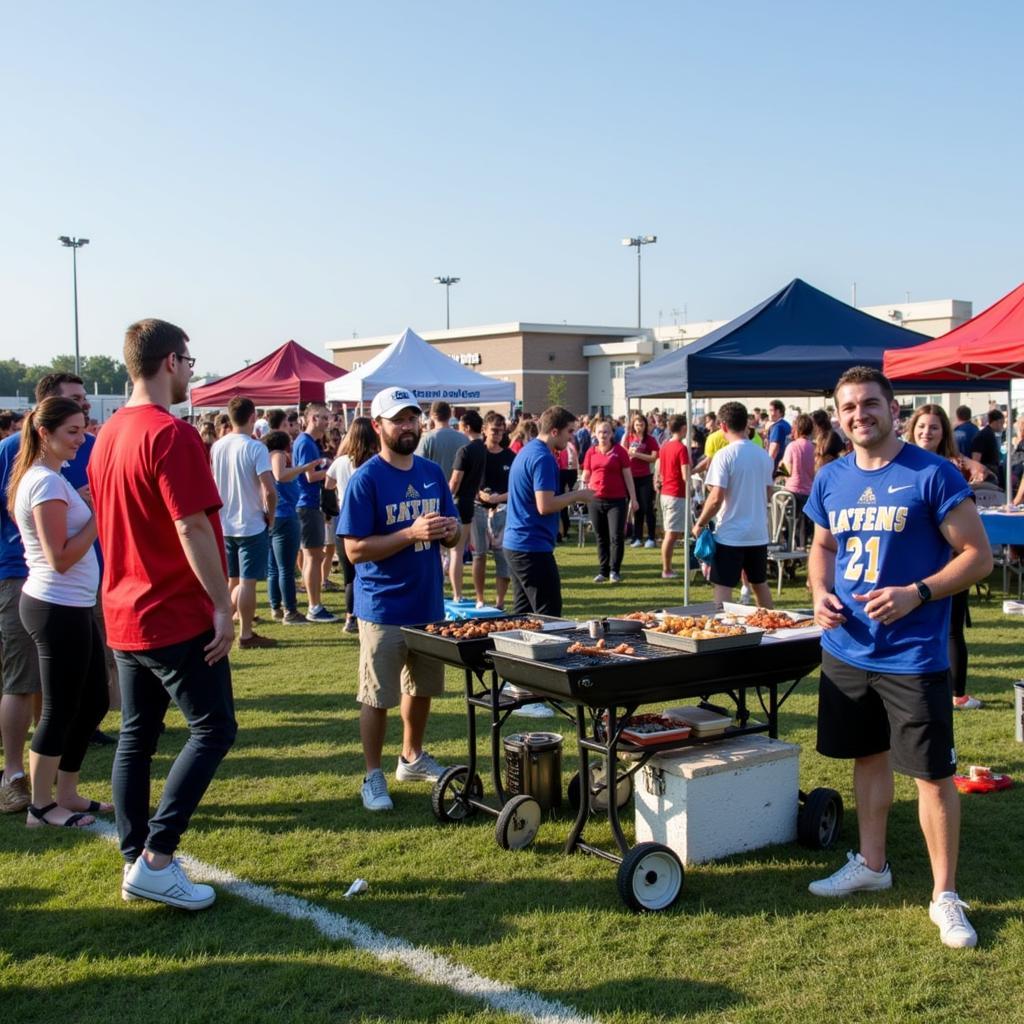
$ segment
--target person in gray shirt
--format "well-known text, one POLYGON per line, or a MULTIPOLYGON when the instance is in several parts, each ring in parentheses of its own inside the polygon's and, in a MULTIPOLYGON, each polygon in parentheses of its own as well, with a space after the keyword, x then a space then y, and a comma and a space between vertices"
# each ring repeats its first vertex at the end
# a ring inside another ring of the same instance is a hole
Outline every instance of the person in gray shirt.
POLYGON ((450 426, 452 411, 448 401, 436 401, 431 405, 430 416, 436 427, 423 436, 415 453, 440 465, 446 480, 451 478, 457 451, 468 443, 469 439, 464 433, 450 426))

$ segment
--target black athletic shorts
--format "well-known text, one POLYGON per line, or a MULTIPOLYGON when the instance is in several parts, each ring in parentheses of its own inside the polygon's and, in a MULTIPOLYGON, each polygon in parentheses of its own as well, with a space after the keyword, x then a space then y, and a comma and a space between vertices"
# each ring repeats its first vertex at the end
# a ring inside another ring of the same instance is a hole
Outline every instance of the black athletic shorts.
POLYGON ((745 546, 730 546, 716 542, 715 552, 712 558, 710 576, 710 581, 714 584, 731 588, 740 582, 741 574, 745 570, 749 584, 761 584, 767 581, 767 545, 745 546))
POLYGON ((836 758, 857 758, 890 751, 893 770, 901 774, 928 780, 938 780, 952 776, 957 768, 954 741, 951 677, 948 670, 920 675, 875 673, 848 665, 823 650, 819 692, 817 751, 823 755, 836 758))

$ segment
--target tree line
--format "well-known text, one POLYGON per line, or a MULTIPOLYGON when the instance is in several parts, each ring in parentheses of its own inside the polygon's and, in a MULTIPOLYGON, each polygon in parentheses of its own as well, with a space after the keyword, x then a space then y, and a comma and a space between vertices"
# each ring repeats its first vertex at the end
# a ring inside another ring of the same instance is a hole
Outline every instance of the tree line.
MULTIPOLYGON (((0 395, 11 396, 20 395, 28 401, 33 400, 36 383, 46 374, 58 372, 74 373, 74 355, 58 355, 48 364, 27 365, 16 359, 0 360, 0 395)), ((97 355, 81 358, 80 376, 88 393, 113 394, 124 394, 128 378, 127 369, 123 363, 107 356, 97 355)))

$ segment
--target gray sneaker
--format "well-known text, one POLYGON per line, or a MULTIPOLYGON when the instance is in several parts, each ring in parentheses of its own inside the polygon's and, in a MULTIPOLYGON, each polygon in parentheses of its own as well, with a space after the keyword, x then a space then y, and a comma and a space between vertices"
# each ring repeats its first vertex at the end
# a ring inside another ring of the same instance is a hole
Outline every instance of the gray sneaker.
POLYGON ((28 778, 23 773, 9 782, 6 777, 0 776, 0 813, 14 813, 26 810, 31 802, 31 793, 28 778))
POLYGON ((393 810, 393 803, 388 793, 387 783, 383 772, 379 769, 373 769, 365 778, 361 788, 361 795, 364 808, 370 811, 388 811, 393 810))
POLYGON ((861 854, 850 851, 847 855, 847 863, 827 878, 811 882, 808 887, 810 892, 815 895, 829 897, 841 897, 860 891, 873 891, 886 890, 892 888, 892 876, 890 867, 887 862, 881 871, 875 871, 869 868, 861 854))
POLYGON ((144 857, 140 856, 123 875, 122 894, 167 904, 178 908, 192 911, 204 909, 212 904, 216 898, 215 890, 209 885, 192 883, 177 860, 172 860, 166 868, 155 870, 148 866, 144 857))
POLYGON ((433 782, 437 780, 445 770, 425 749, 412 763, 408 762, 400 755, 396 771, 396 778, 400 781, 412 781, 433 782))

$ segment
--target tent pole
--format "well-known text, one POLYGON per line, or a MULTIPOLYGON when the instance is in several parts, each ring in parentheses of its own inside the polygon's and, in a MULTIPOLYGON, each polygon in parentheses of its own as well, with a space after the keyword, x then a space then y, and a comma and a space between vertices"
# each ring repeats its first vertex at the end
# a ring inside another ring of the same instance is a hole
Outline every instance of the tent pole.
POLYGON ((690 463, 685 482, 684 523, 683 567, 684 589, 684 605, 689 605, 689 588, 690 578, 689 559, 691 524, 691 474, 693 470, 690 440, 692 436, 692 392, 686 391, 685 402, 686 430, 684 436, 690 463))
POLYGON ((1004 427, 1006 444, 1005 473, 1006 505, 1009 506, 1014 496, 1012 489, 1012 472, 1011 474, 1013 450, 1011 429, 1014 422, 1014 412, 1012 408, 1012 384, 1008 382, 1006 414, 1004 421, 1004 427))

